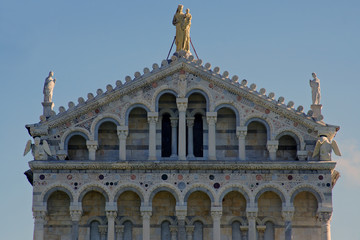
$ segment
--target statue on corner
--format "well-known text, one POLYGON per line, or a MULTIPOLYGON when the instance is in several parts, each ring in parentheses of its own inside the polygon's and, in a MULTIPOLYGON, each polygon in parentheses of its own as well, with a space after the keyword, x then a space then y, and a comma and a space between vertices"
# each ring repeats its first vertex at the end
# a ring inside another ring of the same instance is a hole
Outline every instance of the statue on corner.
POLYGON ((35 160, 46 160, 48 159, 48 155, 51 156, 51 151, 49 146, 46 140, 45 141, 44 139, 42 144, 40 144, 40 139, 39 137, 35 137, 34 140, 34 144, 32 144, 31 140, 28 140, 28 141, 25 148, 23 156, 25 156, 31 149, 32 153, 32 154, 35 160))
POLYGON ((316 73, 312 73, 313 80, 310 80, 310 86, 312 90, 312 104, 315 105, 320 105, 320 100, 321 96, 320 89, 320 81, 317 77, 316 73))
POLYGON ((190 51, 190 31, 191 21, 192 15, 188 12, 191 10, 187 9, 185 15, 183 12, 183 5, 178 5, 178 7, 175 14, 173 18, 172 24, 176 27, 176 37, 175 41, 176 47, 176 52, 178 52, 181 50, 188 52, 190 51))
POLYGON ((48 76, 45 80, 43 91, 44 97, 44 102, 47 103, 52 102, 53 90, 55 85, 56 79, 53 79, 54 72, 50 71, 48 76))
POLYGON ((320 160, 329 161, 331 161, 331 155, 332 149, 337 156, 341 156, 341 153, 337 144, 335 140, 330 141, 326 135, 320 135, 318 140, 317 140, 313 154, 313 158, 317 156, 318 155, 320 155, 320 160))

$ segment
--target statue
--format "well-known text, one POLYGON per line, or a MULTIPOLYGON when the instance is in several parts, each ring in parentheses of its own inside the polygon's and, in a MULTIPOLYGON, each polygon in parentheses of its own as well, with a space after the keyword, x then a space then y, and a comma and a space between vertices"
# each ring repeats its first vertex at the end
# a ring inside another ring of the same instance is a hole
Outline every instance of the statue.
POLYGON ((341 156, 341 154, 337 144, 335 140, 330 141, 327 136, 323 135, 321 135, 317 141, 315 147, 313 154, 313 158, 320 154, 320 160, 330 161, 331 159, 331 153, 333 149, 334 153, 338 156, 341 156))
POLYGON ((43 91, 44 97, 44 102, 52 102, 53 90, 55 85, 56 79, 53 79, 53 77, 54 73, 51 71, 50 70, 49 75, 45 80, 43 91))
POLYGON ((183 23, 182 21, 181 27, 184 32, 184 37, 183 50, 185 50, 187 52, 191 51, 190 50, 190 32, 191 20, 192 16, 189 12, 189 9, 186 9, 186 14, 185 12, 183 23))
POLYGON ((310 86, 312 90, 312 104, 315 105, 320 105, 320 100, 321 96, 320 91, 320 80, 317 78, 316 73, 312 73, 312 75, 314 79, 312 80, 310 80, 310 86))
POLYGON ((31 149, 32 151, 32 155, 33 155, 35 160, 47 160, 49 154, 51 157, 51 151, 49 146, 46 140, 45 141, 44 139, 42 144, 40 144, 40 139, 39 137, 35 137, 34 140, 34 144, 32 144, 31 140, 28 140, 28 141, 25 148, 23 156, 25 156, 31 149))
POLYGON ((175 14, 173 18, 172 24, 177 27, 176 28, 176 37, 175 41, 176 47, 176 52, 179 52, 180 50, 184 50, 187 52, 191 51, 190 50, 190 33, 191 19, 192 17, 190 13, 189 14, 189 9, 187 9, 185 15, 183 12, 183 5, 178 5, 178 7, 175 14))

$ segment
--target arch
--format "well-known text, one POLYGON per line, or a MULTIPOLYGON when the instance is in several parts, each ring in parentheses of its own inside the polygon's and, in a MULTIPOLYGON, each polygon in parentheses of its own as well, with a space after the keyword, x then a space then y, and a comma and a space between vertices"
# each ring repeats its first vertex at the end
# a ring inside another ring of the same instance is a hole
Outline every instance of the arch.
POLYGON ((56 191, 61 191, 65 193, 69 196, 70 200, 70 202, 73 202, 74 200, 74 195, 72 190, 70 187, 63 185, 55 184, 50 186, 42 193, 42 194, 40 198, 45 204, 48 200, 48 199, 51 195, 53 193, 56 191))
POLYGON ((116 218, 115 223, 116 221, 116 225, 123 225, 124 223, 124 222, 128 221, 132 223, 132 224, 136 224, 136 222, 132 217, 126 216, 124 217, 119 218, 121 219, 116 218))
POLYGON ((176 110, 175 113, 172 109, 168 108, 163 108, 165 109, 161 109, 161 110, 158 115, 159 115, 159 118, 163 116, 164 114, 168 113, 171 117, 176 118, 174 117, 178 117, 176 113, 178 112, 176 110))
POLYGON ((182 194, 175 189, 169 184, 159 184, 161 185, 156 185, 156 187, 155 188, 150 190, 150 194, 148 199, 148 203, 151 205, 152 202, 154 197, 158 192, 165 191, 171 193, 175 199, 178 206, 179 202, 181 205, 182 203, 180 203, 180 199, 179 196, 182 194))
POLYGON ((103 186, 96 184, 90 184, 82 187, 79 191, 80 193, 78 197, 78 202, 82 202, 83 197, 89 192, 91 191, 95 191, 98 192, 103 195, 107 203, 108 201, 109 203, 109 195, 110 195, 103 187, 103 186))
POLYGON ((162 89, 158 92, 155 92, 154 95, 155 99, 154 97, 153 100, 152 105, 155 106, 155 112, 158 112, 159 106, 159 100, 162 95, 167 94, 171 94, 175 96, 176 99, 178 97, 178 93, 175 90, 171 89, 162 89))
POLYGON ((113 199, 113 202, 117 202, 117 201, 121 194, 128 191, 133 192, 137 194, 141 200, 142 204, 144 201, 144 196, 145 194, 141 188, 136 185, 132 184, 124 184, 119 187, 120 188, 115 189, 116 194, 115 195, 113 199))
POLYGON ((301 134, 298 132, 294 130, 290 129, 283 129, 276 135, 275 140, 279 140, 282 136, 288 135, 294 138, 295 141, 297 145, 298 150, 303 150, 304 148, 304 140, 301 134))
POLYGON ((197 221, 201 222, 202 224, 206 224, 206 219, 200 216, 196 216, 190 219, 188 218, 186 218, 185 223, 186 221, 186 225, 192 225, 197 221))
POLYGON ((271 129, 269 123, 264 119, 256 117, 252 117, 252 118, 246 120, 244 127, 245 125, 246 127, 252 122, 256 121, 261 123, 264 124, 264 125, 267 130, 267 140, 270 140, 271 138, 271 129))
POLYGON ((247 225, 247 222, 244 220, 245 219, 239 216, 238 216, 231 218, 228 222, 229 225, 233 224, 232 223, 237 221, 240 222, 241 226, 243 226, 247 225))
POLYGON ((319 206, 323 203, 324 199, 324 197, 322 193, 314 187, 310 185, 301 185, 291 190, 293 191, 289 193, 291 197, 290 200, 290 202, 292 205, 296 196, 297 195, 302 192, 309 192, 313 194, 317 200, 319 206))
POLYGON ((145 110, 146 112, 150 112, 149 108, 146 105, 142 104, 136 103, 131 105, 126 109, 125 120, 125 125, 128 126, 128 121, 130 113, 133 109, 137 108, 141 108, 145 110))
POLYGON ((94 217, 90 217, 87 221, 87 225, 89 225, 92 223, 90 222, 97 221, 101 224, 99 225, 105 225, 107 224, 107 220, 105 217, 105 219, 98 216, 92 216, 94 217))
POLYGON ((273 184, 267 184, 262 186, 256 191, 255 198, 255 203, 257 204, 259 197, 264 193, 270 191, 276 193, 280 198, 283 204, 285 204, 287 201, 286 194, 283 193, 285 192, 280 186, 273 184))
POLYGON ((87 140, 90 140, 91 136, 90 132, 86 129, 79 127, 71 127, 62 135, 60 143, 60 149, 67 150, 68 141, 69 141, 71 137, 75 135, 79 135, 83 137, 87 140))
POLYGON ((189 117, 195 117, 196 114, 200 114, 205 117, 206 117, 206 112, 202 109, 196 109, 192 110, 192 111, 188 113, 189 117))
POLYGON ((188 98, 189 98, 189 96, 195 93, 198 93, 202 95, 206 100, 206 111, 209 112, 209 104, 210 106, 209 94, 207 93, 202 89, 198 88, 194 88, 187 92, 187 93, 185 97, 188 98))
POLYGON ((177 225, 177 223, 176 219, 173 218, 168 216, 161 216, 158 220, 157 224, 158 222, 159 226, 162 222, 167 221, 172 225, 177 225))
POLYGON ((266 217, 262 219, 260 225, 264 225, 268 222, 272 222, 274 225, 278 225, 279 224, 276 220, 276 218, 267 216, 266 217))
POLYGON ((216 194, 210 189, 207 186, 199 184, 196 184, 192 186, 191 187, 186 193, 184 197, 184 203, 187 203, 187 201, 191 193, 198 191, 202 192, 206 194, 207 194, 213 204, 215 202, 215 198, 214 197, 216 194))
POLYGON ((216 112, 221 109, 224 108, 228 108, 232 110, 233 110, 234 113, 236 117, 236 126, 239 126, 240 122, 240 117, 238 109, 234 106, 226 103, 222 103, 222 104, 216 106, 214 110, 214 112, 216 112))
POLYGON ((94 140, 97 140, 98 136, 98 130, 101 124, 105 122, 111 122, 118 126, 120 126, 121 119, 116 115, 114 114, 102 114, 95 118, 93 122, 92 121, 91 130, 92 136, 94 140))
POLYGON ((250 203, 250 196, 251 194, 249 190, 244 188, 243 186, 233 185, 229 185, 231 186, 225 186, 227 187, 223 188, 219 194, 219 196, 218 203, 221 204, 224 197, 229 193, 233 191, 238 192, 243 195, 246 200, 247 207, 250 203))

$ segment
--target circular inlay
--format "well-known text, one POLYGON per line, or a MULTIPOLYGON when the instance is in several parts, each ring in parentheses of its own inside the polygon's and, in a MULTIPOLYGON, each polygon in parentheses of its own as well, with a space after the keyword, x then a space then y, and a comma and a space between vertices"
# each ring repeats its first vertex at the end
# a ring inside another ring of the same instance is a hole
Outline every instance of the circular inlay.
POLYGON ((136 175, 132 174, 130 178, 132 179, 130 180, 135 180, 136 179, 136 175))
POLYGON ((326 184, 328 188, 329 187, 332 185, 329 183, 326 184))
POLYGON ((178 176, 178 180, 182 180, 183 179, 183 175, 179 174, 178 176))
POLYGON ((74 186, 78 186, 78 183, 76 182, 75 181, 74 186))
POLYGON ((164 181, 168 179, 168 175, 167 174, 163 174, 161 177, 162 181, 163 179, 164 181))
POLYGON ((72 175, 70 173, 68 176, 67 174, 67 179, 70 180, 72 179, 72 175))
POLYGON ((319 175, 318 179, 321 180, 323 180, 324 177, 321 175, 319 175))
POLYGON ((226 175, 225 178, 226 180, 230 180, 230 176, 228 175, 226 175))
POLYGON ((269 114, 270 112, 269 108, 268 110, 267 108, 265 111, 265 114, 269 114))
POLYGON ((256 175, 256 180, 259 180, 257 181, 262 180, 262 175, 256 175))
POLYGON ((45 179, 45 175, 41 175, 39 176, 40 180, 44 180, 45 179))
POLYGON ((293 176, 292 175, 288 175, 288 180, 292 180, 293 178, 293 176))
POLYGON ((215 176, 213 175, 209 175, 209 179, 212 180, 216 179, 215 178, 215 176))
POLYGON ((220 184, 218 183, 214 183, 214 185, 213 185, 215 189, 216 189, 220 188, 220 184))
POLYGON ((179 182, 178 184, 178 188, 181 190, 185 189, 186 188, 186 184, 183 182, 179 182))
POLYGON ((101 180, 105 179, 104 178, 104 175, 101 174, 101 176, 100 174, 98 178, 101 180))

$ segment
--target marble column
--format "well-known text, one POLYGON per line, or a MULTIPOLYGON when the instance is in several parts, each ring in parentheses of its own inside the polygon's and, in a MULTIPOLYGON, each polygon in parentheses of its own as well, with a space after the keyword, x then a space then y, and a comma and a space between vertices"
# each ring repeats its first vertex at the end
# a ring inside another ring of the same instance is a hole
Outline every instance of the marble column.
POLYGON ((266 226, 257 226, 258 234, 258 240, 264 240, 264 235, 266 228, 266 226))
POLYGON ((178 225, 178 240, 186 240, 185 220, 187 213, 187 206, 176 206, 176 214, 178 225))
POLYGON ((171 236, 171 240, 177 240, 177 236, 178 228, 175 224, 174 227, 172 224, 170 227, 171 236))
POLYGON ((208 125, 208 156, 209 160, 216 160, 216 126, 217 116, 217 112, 208 112, 206 113, 208 125))
POLYGON ((141 206, 140 208, 142 219, 143 230, 142 237, 143 240, 150 240, 150 221, 152 213, 152 207, 150 206, 141 206))
POLYGON ((243 127, 237 127, 236 130, 236 134, 238 138, 238 154, 239 160, 241 160, 245 161, 246 159, 246 150, 245 148, 246 144, 245 140, 247 133, 247 127, 245 126, 243 127))
POLYGON ((89 155, 89 160, 95 160, 96 158, 96 151, 98 147, 98 141, 95 141, 87 140, 86 143, 88 149, 89 155))
POLYGON ((190 159, 196 158, 195 157, 193 153, 193 130, 194 122, 195 118, 193 117, 188 117, 187 119, 188 135, 188 154, 187 158, 190 159))
POLYGON ((112 210, 108 211, 106 211, 106 214, 108 223, 107 236, 107 240, 115 240, 115 219, 117 215, 117 212, 112 210))
POLYGON ((156 160, 156 124, 158 120, 158 112, 148 112, 149 131, 149 160, 156 160))
POLYGON ((178 136, 179 140, 178 142, 179 150, 179 160, 186 160, 186 112, 188 101, 188 99, 186 98, 177 98, 176 100, 179 113, 179 132, 178 136))
POLYGON ((248 235, 248 240, 256 240, 256 223, 257 213, 257 209, 252 209, 251 211, 247 210, 247 213, 246 211, 249 226, 248 235))
POLYGON ((278 147, 278 142, 279 144, 278 140, 268 140, 267 143, 267 148, 269 152, 269 153, 270 160, 276 160, 276 154, 278 147))
POLYGON ((171 117, 170 119, 171 123, 172 131, 171 151, 171 158, 177 158, 177 130, 178 122, 178 118, 175 118, 171 117))
POLYGON ((117 126, 117 132, 119 140, 119 160, 123 160, 122 161, 126 160, 126 141, 128 134, 128 126, 117 126))
POLYGON ((34 232, 33 239, 36 240, 44 240, 44 225, 46 222, 45 218, 46 216, 46 206, 44 210, 33 210, 34 226, 34 232))
POLYGON ((124 227, 123 225, 119 226, 121 225, 117 225, 115 226, 116 236, 116 240, 123 240, 124 227))
POLYGON ((98 228, 99 226, 100 240, 106 240, 106 236, 108 227, 105 225, 99 225, 98 228))
POLYGON ((194 227, 195 228, 193 225, 186 225, 186 240, 192 240, 193 238, 194 227))
POLYGON ((222 212, 222 208, 220 207, 212 207, 211 211, 211 215, 213 220, 213 240, 220 240, 221 238, 221 225, 220 227, 222 212))
POLYGON ((292 220, 294 213, 294 209, 292 210, 283 210, 282 212, 282 216, 285 222, 285 240, 292 240, 292 220))
POLYGON ((244 240, 248 240, 248 233, 249 227, 247 226, 240 226, 241 235, 241 239, 244 240))
POLYGON ((321 240, 331 240, 330 222, 331 221, 332 213, 333 212, 319 212, 318 214, 318 218, 321 223, 321 240))
POLYGON ((74 240, 78 240, 79 230, 79 224, 82 214, 82 208, 81 203, 77 203, 79 204, 74 204, 70 205, 70 214, 72 221, 71 239, 74 240))

